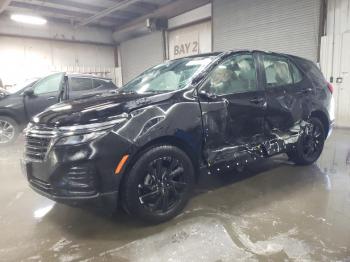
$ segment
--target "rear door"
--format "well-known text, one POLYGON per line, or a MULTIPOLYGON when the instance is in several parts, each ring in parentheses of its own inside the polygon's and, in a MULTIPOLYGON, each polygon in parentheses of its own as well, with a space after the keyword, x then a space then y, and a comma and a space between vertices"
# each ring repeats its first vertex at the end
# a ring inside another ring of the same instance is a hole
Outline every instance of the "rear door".
POLYGON ((88 76, 87 77, 79 76, 69 76, 68 81, 68 88, 69 90, 68 94, 68 99, 75 99, 91 94, 93 89, 92 80, 92 78, 88 76))
POLYGON ((280 55, 265 53, 260 53, 260 58, 263 75, 263 81, 265 86, 267 98, 266 121, 266 127, 270 132, 276 129, 283 132, 287 132, 297 123, 302 119, 306 119, 309 114, 309 109, 312 103, 311 96, 313 91, 312 86, 308 79, 303 74, 301 70, 287 57, 280 55))
POLYGON ((116 86, 110 80, 106 79, 92 78, 88 76, 84 77, 85 76, 70 76, 69 79, 69 99, 75 99, 87 96, 95 96, 100 95, 104 93, 115 93, 116 91, 116 86))
POLYGON ((199 89, 199 98, 202 111, 202 115, 205 137, 204 154, 210 166, 219 162, 228 162, 234 160, 236 153, 253 146, 261 143, 264 139, 264 120, 266 100, 265 99, 265 93, 258 79, 259 72, 257 62, 252 53, 248 52, 243 52, 230 56, 212 70, 203 84, 199 89), (203 95, 204 93, 208 94, 207 97, 203 95))
POLYGON ((107 93, 105 92, 112 93, 116 93, 117 89, 117 88, 110 79, 105 79, 93 78, 93 90, 96 92, 107 93))

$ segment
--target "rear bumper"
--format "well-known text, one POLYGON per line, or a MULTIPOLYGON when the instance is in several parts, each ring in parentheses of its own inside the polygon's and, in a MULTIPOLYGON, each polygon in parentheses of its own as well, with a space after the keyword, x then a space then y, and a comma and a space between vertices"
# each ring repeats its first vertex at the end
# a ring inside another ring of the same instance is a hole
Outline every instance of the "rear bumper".
POLYGON ((327 137, 328 139, 331 135, 333 131, 335 124, 335 120, 333 120, 330 122, 329 131, 327 135, 327 137))

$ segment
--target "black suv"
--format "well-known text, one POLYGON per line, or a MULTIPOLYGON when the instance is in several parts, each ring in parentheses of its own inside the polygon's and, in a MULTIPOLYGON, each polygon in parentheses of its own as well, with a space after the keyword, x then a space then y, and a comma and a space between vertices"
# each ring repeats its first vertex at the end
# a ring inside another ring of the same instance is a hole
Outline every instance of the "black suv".
POLYGON ((118 94, 111 96, 103 96, 58 104, 35 116, 26 129, 26 151, 23 163, 31 187, 40 194, 57 201, 72 204, 95 199, 119 201, 127 212, 141 219, 156 223, 170 219, 181 211, 188 200, 200 168, 205 167, 212 173, 220 173, 237 167, 241 168, 256 160, 285 152, 296 164, 307 165, 316 161, 322 152, 325 139, 330 134, 332 125, 332 86, 328 84, 315 64, 305 59, 289 55, 257 51, 231 51, 189 57, 170 61, 147 70, 119 90, 118 94))
POLYGON ((30 82, 26 85, 17 87, 9 92, 0 92, 0 146, 13 143, 20 132, 28 123, 31 117, 41 112, 48 107, 60 101, 79 98, 88 95, 96 95, 107 92, 116 92, 117 88, 110 79, 97 77, 87 74, 77 74, 55 73, 38 80, 30 82))

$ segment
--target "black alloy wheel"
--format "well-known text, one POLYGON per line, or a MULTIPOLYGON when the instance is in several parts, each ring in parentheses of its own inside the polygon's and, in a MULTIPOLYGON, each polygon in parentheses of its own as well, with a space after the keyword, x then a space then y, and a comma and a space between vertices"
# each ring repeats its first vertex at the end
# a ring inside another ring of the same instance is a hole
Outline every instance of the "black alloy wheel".
POLYGON ((138 183, 138 195, 140 203, 146 208, 153 212, 164 214, 178 204, 181 200, 182 194, 186 193, 186 188, 189 186, 185 179, 184 169, 179 160, 174 157, 162 157, 154 160, 148 165, 147 170, 143 179, 139 185, 138 183))
POLYGON ((191 160, 188 157, 182 150, 173 146, 164 145, 152 148, 143 153, 134 164, 129 173, 126 174, 126 178, 122 186, 122 201, 124 201, 124 206, 128 212, 137 217, 148 222, 157 223, 163 222, 175 216, 183 209, 188 200, 194 184, 194 172, 191 160))
POLYGON ((11 119, 7 117, 4 117, 0 116, 0 146, 12 144, 16 139, 18 135, 18 130, 17 123, 11 119))
POLYGON ((318 159, 321 154, 323 150, 325 138, 325 134, 323 125, 319 119, 315 118, 310 118, 310 125, 306 128, 305 132, 301 135, 298 141, 295 150, 288 153, 289 157, 297 164, 304 165, 308 165, 314 163, 318 159))

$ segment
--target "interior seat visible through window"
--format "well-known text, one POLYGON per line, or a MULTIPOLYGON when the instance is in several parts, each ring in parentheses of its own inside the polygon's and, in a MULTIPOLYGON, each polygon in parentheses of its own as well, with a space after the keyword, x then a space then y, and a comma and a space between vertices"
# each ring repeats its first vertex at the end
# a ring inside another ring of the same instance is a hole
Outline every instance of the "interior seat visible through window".
POLYGON ((257 90, 256 72, 253 58, 251 54, 241 54, 229 58, 221 64, 216 67, 211 73, 203 87, 206 90, 216 94, 221 95, 241 93, 253 91, 257 90))
POLYGON ((293 83, 293 79, 290 71, 289 66, 288 60, 283 57, 279 57, 274 55, 264 55, 263 58, 263 62, 265 70, 265 72, 267 87, 273 88, 274 87, 278 87, 288 85, 293 83))

